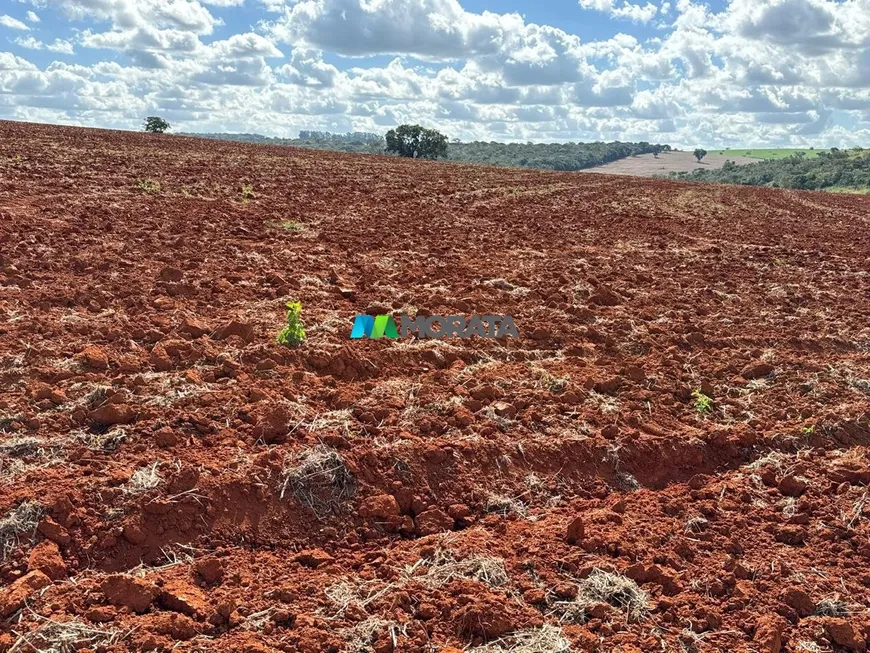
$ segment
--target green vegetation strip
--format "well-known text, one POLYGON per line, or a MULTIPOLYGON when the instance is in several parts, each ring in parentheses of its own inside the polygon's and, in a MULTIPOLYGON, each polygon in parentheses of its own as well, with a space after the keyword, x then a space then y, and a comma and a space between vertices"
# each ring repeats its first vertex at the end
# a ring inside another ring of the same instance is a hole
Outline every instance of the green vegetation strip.
MULTIPOLYGON (((672 173, 671 177, 684 180, 811 190, 824 190, 833 192, 866 193, 870 186, 870 151, 859 148, 844 150, 833 148, 829 151, 814 151, 813 157, 796 154, 780 159, 764 159, 752 164, 738 165, 729 160, 721 169, 698 169, 689 173, 672 173)), ((735 155, 739 152, 731 150, 735 155)))

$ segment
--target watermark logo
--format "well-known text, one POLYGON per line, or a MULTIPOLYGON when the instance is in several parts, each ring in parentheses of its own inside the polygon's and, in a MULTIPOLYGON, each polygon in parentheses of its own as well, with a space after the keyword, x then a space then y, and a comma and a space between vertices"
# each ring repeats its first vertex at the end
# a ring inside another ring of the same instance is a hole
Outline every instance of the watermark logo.
POLYGON ((468 338, 475 336, 490 338, 519 337, 519 332, 511 316, 493 315, 472 316, 468 317, 456 315, 440 316, 412 317, 402 314, 398 326, 392 315, 357 315, 350 335, 351 339, 369 338, 369 339, 409 337, 413 335, 419 338, 430 338, 449 337, 468 338))
POLYGON ((376 339, 384 337, 391 338, 398 338, 398 333, 395 322, 392 316, 388 315, 380 315, 376 316, 364 315, 357 315, 351 332, 350 339, 357 339, 364 338, 376 339))

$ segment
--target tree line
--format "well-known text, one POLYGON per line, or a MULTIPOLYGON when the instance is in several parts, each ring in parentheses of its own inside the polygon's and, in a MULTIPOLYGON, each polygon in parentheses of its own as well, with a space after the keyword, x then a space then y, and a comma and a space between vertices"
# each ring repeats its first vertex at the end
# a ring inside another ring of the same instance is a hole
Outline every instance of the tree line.
POLYGON ((370 143, 383 144, 384 137, 379 134, 367 132, 351 132, 340 134, 327 131, 321 131, 303 130, 299 132, 299 140, 324 141, 344 143, 370 143))
MULTIPOLYGON (((417 125, 404 124, 390 130, 384 135, 368 132, 353 132, 342 134, 313 130, 301 130, 297 138, 276 138, 253 134, 201 133, 185 135, 216 139, 372 154, 395 154, 403 157, 433 159, 444 158, 455 162, 564 171, 579 170, 599 166, 622 158, 651 153, 656 157, 662 152, 671 150, 670 145, 645 142, 539 143, 504 143, 492 141, 463 142, 456 140, 448 142, 448 138, 438 131, 417 125)), ((147 121, 145 130, 152 131, 147 121)), ((148 121, 158 120, 150 117, 148 121)))
POLYGON ((470 143, 456 142, 450 143, 447 153, 448 160, 459 162, 565 171, 579 170, 599 166, 616 160, 641 154, 653 153, 656 157, 659 152, 671 150, 670 146, 639 142, 635 143, 614 141, 609 143, 602 142, 582 143, 508 143, 475 141, 470 143))
POLYGON ((835 189, 870 190, 870 151, 859 148, 844 150, 833 148, 828 152, 819 152, 817 157, 808 158, 801 152, 777 160, 764 160, 754 163, 739 165, 729 160, 719 169, 699 169, 689 173, 672 173, 670 177, 686 180, 784 188, 815 190, 835 189))

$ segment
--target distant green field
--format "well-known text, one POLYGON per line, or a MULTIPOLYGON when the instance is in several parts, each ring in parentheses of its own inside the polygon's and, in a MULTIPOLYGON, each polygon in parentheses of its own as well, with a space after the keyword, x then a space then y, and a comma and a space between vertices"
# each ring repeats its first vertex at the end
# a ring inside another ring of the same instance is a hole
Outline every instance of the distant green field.
POLYGON ((806 157, 813 157, 817 156, 819 151, 830 151, 826 149, 753 149, 736 149, 722 150, 714 151, 719 154, 728 155, 742 156, 761 159, 781 159, 800 152, 804 153, 806 157))

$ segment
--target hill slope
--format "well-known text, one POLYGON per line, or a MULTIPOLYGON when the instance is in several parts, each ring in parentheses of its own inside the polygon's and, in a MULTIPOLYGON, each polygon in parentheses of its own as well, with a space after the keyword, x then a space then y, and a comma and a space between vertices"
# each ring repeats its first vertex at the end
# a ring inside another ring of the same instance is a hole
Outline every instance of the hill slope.
POLYGON ((618 177, 470 166, 0 121, 0 586, 0 650, 47 650, 63 639, 107 651, 456 651, 508 651, 524 641, 533 651, 773 650, 782 637, 794 650, 867 637, 870 520, 866 508, 870 332, 865 298, 870 290, 866 202, 860 198, 618 177), (511 314, 521 337, 507 340, 348 340, 355 314, 511 314), (301 300, 309 341, 294 351, 274 343, 289 299, 301 300), (820 601, 836 597, 845 619, 809 615, 820 601))
POLYGON ((651 177, 678 172, 690 172, 697 169, 708 170, 714 170, 723 166, 728 160, 740 164, 753 163, 754 159, 709 154, 699 163, 691 152, 681 151, 670 151, 661 153, 657 158, 650 154, 646 154, 625 158, 588 170, 588 172, 651 177))

